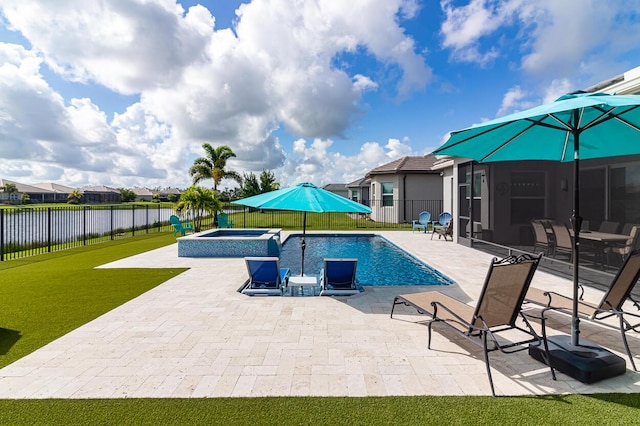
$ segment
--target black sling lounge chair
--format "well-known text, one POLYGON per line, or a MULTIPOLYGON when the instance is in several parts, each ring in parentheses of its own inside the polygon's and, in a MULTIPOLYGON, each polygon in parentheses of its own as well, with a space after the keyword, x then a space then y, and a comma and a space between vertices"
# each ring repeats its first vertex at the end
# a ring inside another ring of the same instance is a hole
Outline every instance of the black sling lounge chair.
MULTIPOLYGON (((580 300, 578 304, 578 313, 581 318, 607 326, 611 325, 601 321, 617 315, 619 322, 618 326, 626 352, 634 370, 638 372, 627 341, 626 332, 630 330, 640 333, 640 321, 634 324, 629 322, 628 316, 640 320, 640 315, 623 310, 625 302, 629 301, 636 309, 640 310, 640 304, 631 297, 631 292, 640 277, 640 249, 636 249, 629 254, 615 276, 611 284, 598 304, 593 304, 580 300)), ((543 336, 546 336, 545 315, 547 311, 552 310, 572 315, 573 305, 573 298, 551 291, 545 291, 535 288, 529 288, 525 301, 544 306, 542 313, 543 336)))
MULTIPOLYGON (((431 348, 431 339, 433 324, 443 324, 483 348, 485 364, 493 396, 496 396, 489 363, 489 352, 499 350, 504 353, 512 353, 527 349, 529 344, 544 345, 545 353, 549 353, 545 340, 535 332, 527 318, 521 311, 521 306, 542 255, 533 257, 528 255, 510 256, 501 260, 494 258, 488 272, 476 308, 442 293, 434 291, 400 295, 395 297, 391 313, 391 318, 396 305, 401 304, 414 307, 422 314, 430 315, 432 319, 428 321, 428 347, 431 348), (508 330, 518 330, 527 336, 522 341, 512 342, 499 341, 496 337, 498 333, 508 330), (524 327, 515 324, 518 318, 522 319, 524 327)), ((551 366, 552 377, 555 381, 555 372, 551 366)))

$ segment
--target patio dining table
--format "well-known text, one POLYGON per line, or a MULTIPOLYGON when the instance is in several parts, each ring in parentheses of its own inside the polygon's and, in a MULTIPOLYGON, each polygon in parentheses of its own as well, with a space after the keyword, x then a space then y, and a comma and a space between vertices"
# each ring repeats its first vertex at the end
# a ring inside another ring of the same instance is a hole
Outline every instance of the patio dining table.
MULTIPOLYGON (((601 268, 604 268, 606 256, 606 248, 614 244, 624 243, 629 239, 629 235, 612 233, 608 233, 596 231, 580 231, 580 239, 584 242, 591 242, 590 246, 594 248, 594 259, 596 263, 600 263, 601 268)), ((573 230, 569 230, 572 237, 573 237, 573 230)))

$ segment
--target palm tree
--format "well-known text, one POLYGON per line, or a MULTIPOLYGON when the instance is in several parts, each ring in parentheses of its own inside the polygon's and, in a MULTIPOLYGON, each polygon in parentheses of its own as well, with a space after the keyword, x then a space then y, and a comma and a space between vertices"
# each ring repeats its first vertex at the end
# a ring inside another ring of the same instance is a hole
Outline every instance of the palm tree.
POLYGON ((222 179, 229 178, 236 180, 239 184, 241 181, 241 176, 237 173, 233 171, 225 170, 227 159, 237 156, 228 145, 223 145, 219 146, 214 149, 209 143, 204 143, 202 146, 206 153, 206 156, 197 158, 189 171, 190 175, 192 176, 194 185, 205 179, 213 179, 214 184, 213 188, 217 193, 217 188, 222 179))
POLYGON ((17 194, 18 190, 16 184, 8 182, 3 185, 2 187, 1 185, 0 190, 1 191, 8 194, 8 196, 7 200, 9 203, 13 200, 14 200, 16 196, 12 194, 17 194))
POLYGON ((68 199, 67 203, 72 204, 78 204, 82 198, 82 194, 79 190, 75 189, 75 190, 68 194, 67 199, 68 199))
POLYGON ((195 232, 200 232, 202 221, 208 214, 214 215, 222 209, 222 203, 215 197, 215 192, 209 189, 194 185, 182 192, 176 205, 176 209, 179 213, 185 210, 190 211, 194 224, 195 232))

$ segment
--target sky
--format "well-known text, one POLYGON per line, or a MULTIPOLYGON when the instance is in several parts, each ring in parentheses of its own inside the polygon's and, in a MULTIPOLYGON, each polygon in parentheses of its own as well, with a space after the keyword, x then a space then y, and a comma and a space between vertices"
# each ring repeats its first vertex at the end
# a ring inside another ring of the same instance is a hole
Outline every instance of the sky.
MULTIPOLYGON (((236 155, 226 166, 239 174, 272 171, 282 187, 305 181, 319 185, 354 182, 376 167, 407 155, 426 155, 445 142, 449 132, 553 100, 565 93, 585 88, 640 66, 640 0, 500 0, 251 0, 0 0, 0 178, 26 183, 53 182, 74 187, 105 185, 117 188, 187 188, 192 182, 188 169, 203 154, 202 144, 229 145, 236 155)), ((222 188, 236 186, 232 181, 222 181, 222 188)), ((213 187, 213 181, 201 181, 202 186, 213 187)))

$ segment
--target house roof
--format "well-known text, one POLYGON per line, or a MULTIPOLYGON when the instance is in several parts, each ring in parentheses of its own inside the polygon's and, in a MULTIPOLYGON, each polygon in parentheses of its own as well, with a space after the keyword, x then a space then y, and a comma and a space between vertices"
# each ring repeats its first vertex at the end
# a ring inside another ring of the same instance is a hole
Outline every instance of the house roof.
POLYGON ((97 185, 99 186, 90 186, 82 187, 80 191, 87 192, 118 193, 119 195, 120 191, 117 189, 113 188, 102 185, 97 185))
POLYGON ((323 186, 322 188, 329 191, 344 191, 347 189, 347 185, 344 183, 331 183, 323 186))
POLYGON ((367 175, 390 174, 400 174, 421 173, 425 174, 440 173, 432 169, 434 165, 438 160, 435 155, 431 154, 423 156, 408 156, 389 162, 371 170, 367 175))
POLYGON ((133 187, 131 190, 132 192, 138 196, 152 196, 153 194, 153 192, 147 188, 133 187))
POLYGON ((370 183, 370 179, 366 177, 362 177, 362 178, 356 180, 352 182, 347 184, 347 188, 358 187, 364 186, 368 186, 370 183))
POLYGON ((52 192, 68 194, 74 191, 76 189, 71 187, 70 187, 51 182, 40 182, 42 183, 37 183, 33 184, 33 186, 44 189, 52 191, 52 192))
POLYGON ((15 185, 18 192, 21 193, 52 193, 53 191, 39 187, 25 184, 17 182, 4 179, 0 179, 0 187, 4 186, 8 183, 15 185))

